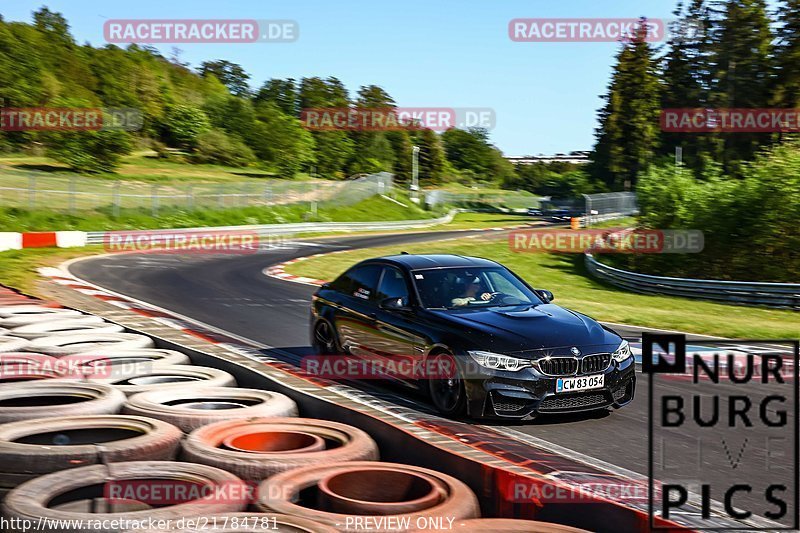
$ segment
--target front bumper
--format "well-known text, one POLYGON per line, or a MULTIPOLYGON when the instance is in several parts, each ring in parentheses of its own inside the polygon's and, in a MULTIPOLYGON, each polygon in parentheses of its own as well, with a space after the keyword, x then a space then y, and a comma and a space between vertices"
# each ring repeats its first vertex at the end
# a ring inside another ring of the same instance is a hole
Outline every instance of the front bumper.
POLYGON ((604 374, 604 387, 580 392, 560 393, 555 392, 556 377, 545 376, 531 368, 515 372, 498 371, 486 369, 465 377, 465 385, 468 401, 468 414, 474 417, 525 420, 531 420, 540 414, 551 413, 568 413, 586 411, 611 407, 618 408, 630 403, 634 399, 636 381, 634 357, 631 357, 621 363, 612 362, 604 371, 590 374, 604 374))

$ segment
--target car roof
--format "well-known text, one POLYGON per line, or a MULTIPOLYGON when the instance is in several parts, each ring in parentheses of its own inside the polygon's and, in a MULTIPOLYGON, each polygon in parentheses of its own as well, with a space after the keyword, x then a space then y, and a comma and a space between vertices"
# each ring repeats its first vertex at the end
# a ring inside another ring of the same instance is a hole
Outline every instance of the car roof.
POLYGON ((391 263, 411 270, 441 268, 464 267, 498 267, 498 263, 487 259, 453 254, 399 254, 366 260, 364 263, 377 262, 391 263))

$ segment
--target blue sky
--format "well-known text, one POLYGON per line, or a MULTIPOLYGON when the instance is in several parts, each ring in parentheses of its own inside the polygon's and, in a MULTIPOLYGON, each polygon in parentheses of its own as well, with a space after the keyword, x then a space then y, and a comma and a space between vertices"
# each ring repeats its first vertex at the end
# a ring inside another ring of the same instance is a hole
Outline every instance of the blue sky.
MULTIPOLYGON (((226 59, 241 64, 251 76, 251 84, 257 87, 271 77, 338 76, 353 94, 362 85, 375 83, 385 88, 401 107, 490 107, 496 111, 497 123, 490 137, 508 155, 561 152, 591 149, 596 117, 618 45, 614 43, 519 43, 510 41, 506 27, 513 18, 603 18, 669 18, 675 5, 672 0, 618 0, 611 2, 588 1, 514 0, 405 0, 401 2, 354 0, 138 0, 129 2, 86 0, 52 0, 45 4, 65 15, 77 40, 103 46, 103 22, 108 19, 167 18, 214 19, 294 19, 300 24, 300 38, 292 44, 182 44, 183 59, 195 66, 208 59, 226 59)), ((41 1, 9 0, 0 10, 7 20, 30 21, 31 12, 42 5, 41 1)), ((168 56, 173 45, 158 46, 168 56)))

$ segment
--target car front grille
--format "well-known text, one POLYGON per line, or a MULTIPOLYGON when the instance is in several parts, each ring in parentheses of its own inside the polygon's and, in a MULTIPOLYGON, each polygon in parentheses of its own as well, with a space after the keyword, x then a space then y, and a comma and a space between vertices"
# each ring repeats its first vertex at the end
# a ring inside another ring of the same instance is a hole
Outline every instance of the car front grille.
POLYGON ((581 361, 581 371, 584 373, 592 373, 604 371, 609 366, 611 359, 611 354, 595 354, 593 355, 588 355, 581 361))
POLYGON ((606 396, 602 394, 582 394, 571 396, 559 396, 549 397, 542 401, 539 406, 539 411, 553 411, 570 410, 586 408, 594 406, 599 406, 608 403, 606 396))
POLYGON ((543 374, 550 376, 568 376, 573 375, 577 372, 578 366, 578 359, 571 357, 556 357, 552 358, 546 358, 538 361, 538 367, 543 374))
POLYGON ((611 353, 586 355, 582 360, 574 357, 557 357, 540 359, 537 363, 540 371, 546 375, 556 377, 576 375, 580 366, 580 372, 585 374, 590 373, 602 372, 608 367, 611 361, 611 353))

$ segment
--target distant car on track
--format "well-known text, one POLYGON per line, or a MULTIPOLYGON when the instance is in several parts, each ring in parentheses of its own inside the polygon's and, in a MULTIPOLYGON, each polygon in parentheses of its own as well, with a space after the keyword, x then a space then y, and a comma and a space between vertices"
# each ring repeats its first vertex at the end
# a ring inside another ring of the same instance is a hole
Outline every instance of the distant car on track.
POLYGON ((558 413, 621 407, 633 400, 635 389, 635 362, 628 344, 617 333, 584 315, 552 304, 553 296, 548 290, 535 289, 499 263, 485 259, 453 255, 400 255, 370 259, 356 264, 332 282, 323 285, 313 296, 311 315, 311 341, 317 353, 324 355, 346 354, 354 358, 389 362, 411 357, 421 360, 429 375, 395 378, 427 392, 436 408, 445 415, 530 420, 540 413, 558 413))
POLYGON ((529 208, 527 211, 527 215, 530 216, 542 216, 545 214, 544 213, 541 209, 537 208, 529 208))

